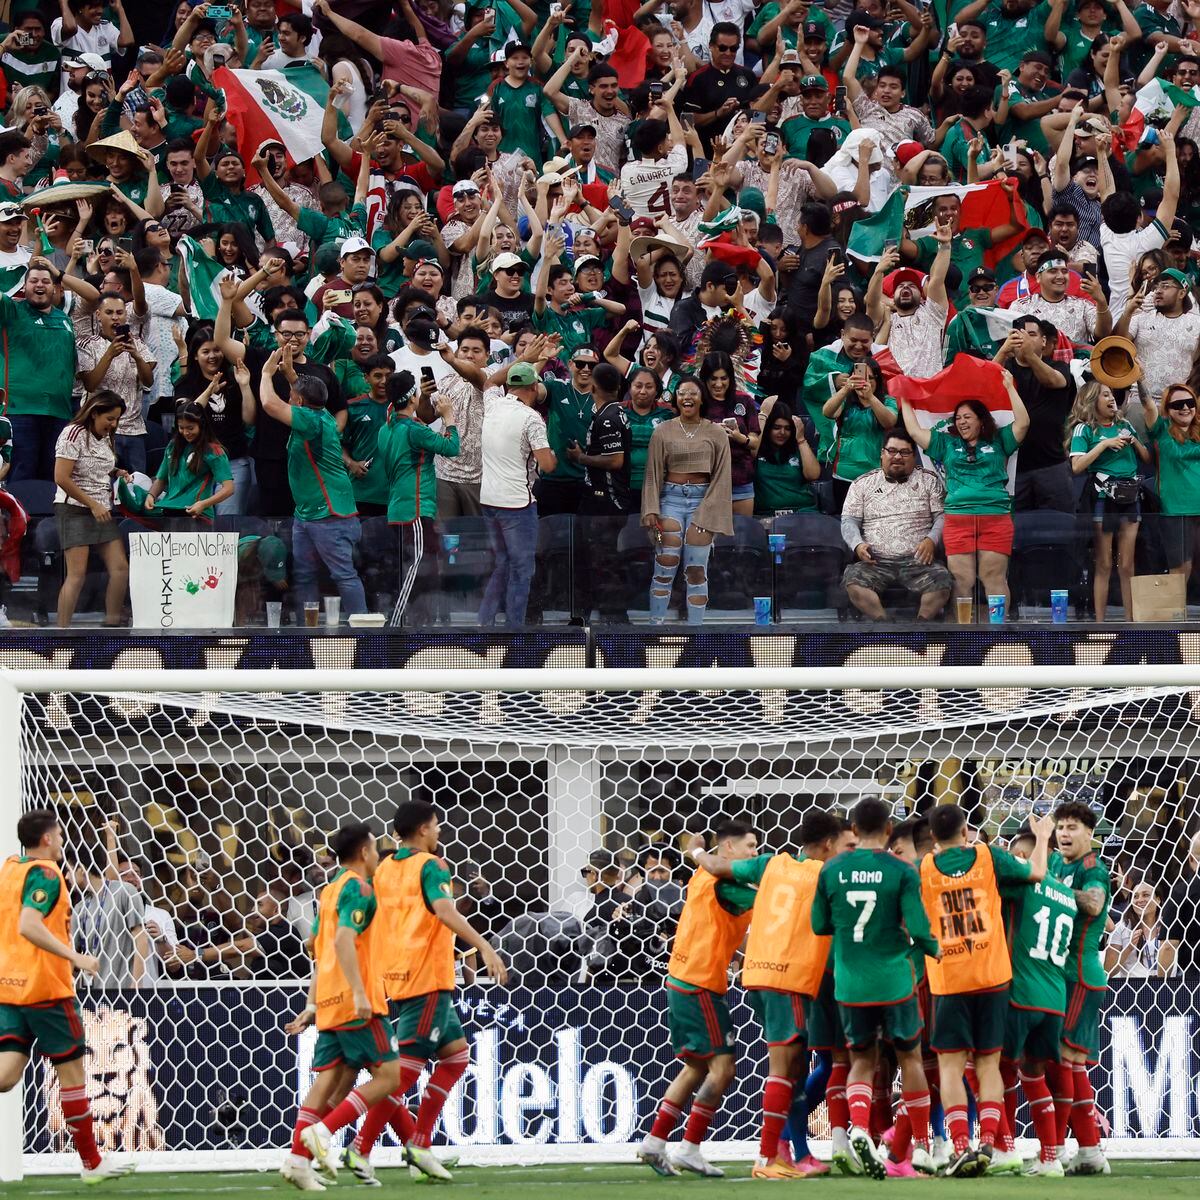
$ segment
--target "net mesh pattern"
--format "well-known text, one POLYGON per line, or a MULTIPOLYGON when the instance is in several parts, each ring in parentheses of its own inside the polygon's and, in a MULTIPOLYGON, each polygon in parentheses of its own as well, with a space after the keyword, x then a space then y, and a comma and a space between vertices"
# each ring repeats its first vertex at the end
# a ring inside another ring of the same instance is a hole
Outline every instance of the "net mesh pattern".
MULTIPOLYGON (((1177 689, 979 689, 967 690, 543 693, 35 694, 24 697, 20 767, 24 807, 56 806, 63 820, 79 945, 101 955, 103 985, 81 984, 92 1100, 104 1147, 147 1152, 212 1152, 232 1163, 286 1149, 297 1099, 307 1084, 312 1042, 281 1031, 305 995, 308 965, 302 948, 318 890, 331 871, 328 838, 346 819, 370 820, 385 838, 399 800, 434 801, 443 812, 444 850, 462 911, 497 945, 513 972, 505 990, 475 977, 470 954, 461 957, 458 1002, 474 1063, 451 1097, 436 1138, 521 1161, 556 1145, 568 1156, 628 1156, 674 1069, 666 1026, 664 967, 687 876, 678 847, 725 814, 748 814, 769 850, 789 849, 797 822, 814 805, 845 814, 861 796, 882 795, 900 818, 952 799, 965 807, 974 826, 1003 841, 1031 814, 1077 798, 1097 811, 1100 853, 1112 871, 1118 939, 1136 931, 1140 947, 1107 995, 1096 1091, 1114 1136, 1200 1147, 1193 1081, 1200 1063, 1198 977, 1161 972, 1162 921, 1137 924, 1148 891, 1162 914, 1195 871, 1200 849, 1194 731, 1196 694, 1177 689), (149 936, 150 976, 135 989, 138 920, 149 936), (107 854, 108 823, 121 856, 107 854)), ((730 992, 740 1067, 710 1136, 733 1146, 756 1137, 766 1048, 736 978, 730 992)), ((29 1163, 50 1162, 68 1147, 50 1074, 35 1062, 25 1088, 25 1146, 29 1163)), ((810 1119, 815 1137, 827 1133, 823 1106, 810 1119)))

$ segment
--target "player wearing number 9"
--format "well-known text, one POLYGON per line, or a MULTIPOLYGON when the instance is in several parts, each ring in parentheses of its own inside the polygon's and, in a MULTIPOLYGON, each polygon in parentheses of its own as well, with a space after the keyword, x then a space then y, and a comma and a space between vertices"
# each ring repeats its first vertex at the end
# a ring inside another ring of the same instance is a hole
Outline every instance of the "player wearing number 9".
POLYGON ((934 853, 923 860, 920 869, 922 898, 943 955, 927 966, 933 1001, 931 1045, 938 1057, 941 1090, 953 1155, 945 1174, 965 1177, 1023 1169, 1004 1119, 1004 1086, 1000 1070, 1000 1055, 1004 1041, 1012 967, 1004 929, 1002 895, 1015 897, 1045 877, 1053 822, 1047 817, 1032 819, 1035 843, 1030 862, 1021 861, 1002 849, 981 843, 969 844, 966 816, 957 805, 940 805, 929 812, 930 831, 935 841, 934 853), (978 1153, 970 1148, 964 1070, 972 1054, 978 1083, 980 1135, 978 1153), (1002 1140, 1001 1151, 994 1149, 998 1138, 1002 1140))
POLYGON ((870 1112, 877 1043, 881 1035, 893 1042, 900 1068, 904 1101, 913 1123, 913 1167, 932 1172, 928 1143, 929 1095, 920 1052, 921 1019, 909 949, 915 941, 931 958, 940 955, 921 898, 920 879, 914 869, 887 851, 892 825, 889 807, 877 798, 860 800, 850 815, 859 846, 830 860, 821 870, 812 908, 812 929, 817 935, 832 934, 835 990, 851 1060, 846 1091, 850 1126, 847 1145, 835 1136, 833 1162, 843 1172, 885 1178, 887 1164, 869 1136, 870 1112))
MULTIPOLYGON (((1057 1135, 1054 1104, 1046 1079, 1047 1064, 1059 1063, 1067 992, 1065 972, 1077 914, 1076 900, 1070 887, 1049 875, 1044 880, 1005 902, 1005 918, 1013 969, 1001 1065, 1009 1128, 1013 1129, 1017 1102, 1016 1084, 1018 1076, 1030 1108, 1034 1130, 1040 1142, 1040 1154, 1031 1174, 1062 1176, 1063 1166, 1057 1160, 1057 1135)), ((1010 842, 1010 851, 1019 858, 1029 859, 1035 850, 1035 834, 1024 826, 1010 842)))

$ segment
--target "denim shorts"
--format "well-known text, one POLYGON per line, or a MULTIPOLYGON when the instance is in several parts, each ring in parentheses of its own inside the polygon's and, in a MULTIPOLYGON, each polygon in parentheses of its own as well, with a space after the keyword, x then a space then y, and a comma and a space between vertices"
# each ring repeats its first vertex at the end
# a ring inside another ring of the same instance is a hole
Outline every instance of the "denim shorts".
POLYGON ((740 485, 735 485, 732 489, 732 501, 735 502, 753 500, 755 495, 753 482, 740 485))
POLYGON ((663 484, 660 496, 661 517, 672 519, 678 523, 682 531, 686 531, 706 494, 708 485, 695 483, 681 484, 667 482, 663 484))

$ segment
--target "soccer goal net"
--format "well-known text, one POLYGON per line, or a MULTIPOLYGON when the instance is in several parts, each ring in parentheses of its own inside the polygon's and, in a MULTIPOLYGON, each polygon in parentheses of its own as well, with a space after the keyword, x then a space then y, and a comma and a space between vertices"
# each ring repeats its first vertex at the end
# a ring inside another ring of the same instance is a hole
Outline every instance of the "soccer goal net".
MULTIPOLYGON (((789 849, 799 819, 813 805, 843 814, 867 794, 887 799, 899 819, 953 799, 983 837, 1005 841, 1028 816, 1075 798, 1096 811, 1098 847, 1115 881, 1109 956, 1121 959, 1106 996, 1096 1091, 1112 1154, 1200 1155, 1200 977, 1173 964, 1198 961, 1190 944, 1178 949, 1176 900, 1200 865, 1200 771, 1196 764, 1200 674, 1183 668, 1002 668, 914 670, 412 671, 0 672, 0 827, 9 853, 19 812, 48 805, 60 814, 78 945, 103 959, 99 984, 79 985, 88 1045, 88 1086, 102 1148, 138 1153, 144 1167, 267 1167, 279 1162, 311 1070, 312 1036, 287 1037, 283 1026, 304 1001, 308 967, 303 944, 330 861, 329 836, 347 819, 370 820, 386 843, 398 801, 430 800, 443 812, 444 850, 461 908, 511 965, 507 988, 477 978, 470 956, 460 958, 460 1004, 473 1064, 448 1101, 437 1137, 476 1161, 629 1160, 673 1068, 663 992, 666 959, 687 876, 681 845, 725 814, 749 814, 766 849, 789 849)), ((50 1069, 35 1060, 19 1092, 0 1099, 0 1174, 74 1168, 50 1069)), ((766 1050, 735 976, 730 994, 738 1040, 738 1076, 712 1128, 715 1158, 753 1152, 766 1050)), ((822 1107, 810 1122, 817 1143, 828 1131, 822 1107)), ((399 1161, 399 1148, 384 1142, 379 1162, 399 1161)))

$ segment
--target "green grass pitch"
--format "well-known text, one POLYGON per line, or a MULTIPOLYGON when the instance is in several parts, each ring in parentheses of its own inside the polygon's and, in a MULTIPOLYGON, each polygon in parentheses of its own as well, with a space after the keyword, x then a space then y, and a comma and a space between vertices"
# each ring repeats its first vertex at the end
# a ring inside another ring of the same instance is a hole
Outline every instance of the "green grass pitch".
MULTIPOLYGON (((938 1179, 877 1182, 839 1177, 775 1182, 750 1181, 748 1163, 727 1164, 726 1180, 657 1179, 646 1168, 630 1165, 550 1165, 538 1167, 461 1168, 453 1183, 416 1187, 405 1170, 380 1170, 381 1188, 366 1189, 350 1179, 327 1191, 331 1197, 409 1195, 416 1200, 430 1200, 433 1189, 464 1192, 468 1200, 567 1200, 583 1188, 599 1200, 683 1200, 684 1193, 713 1200, 745 1195, 747 1188, 768 1193, 821 1192, 836 1200, 863 1200, 894 1188, 928 1193, 937 1200, 1012 1200, 1017 1197, 1038 1200, 1051 1196, 1063 1200, 1112 1200, 1135 1189, 1149 1190, 1156 1200, 1174 1197, 1194 1199, 1200 1192, 1200 1161, 1114 1163, 1112 1177, 1051 1180, 1004 1178, 955 1181, 938 1179)), ((211 1197, 216 1200, 260 1200, 273 1195, 284 1197, 298 1194, 273 1173, 146 1173, 88 1189, 75 1177, 32 1177, 19 1184, 0 1184, 3 1200, 87 1195, 120 1198, 211 1197)))

